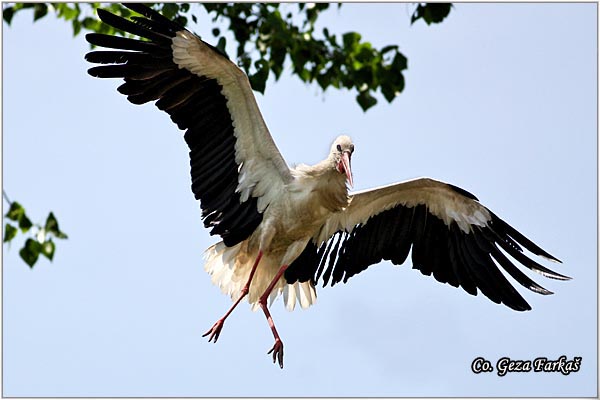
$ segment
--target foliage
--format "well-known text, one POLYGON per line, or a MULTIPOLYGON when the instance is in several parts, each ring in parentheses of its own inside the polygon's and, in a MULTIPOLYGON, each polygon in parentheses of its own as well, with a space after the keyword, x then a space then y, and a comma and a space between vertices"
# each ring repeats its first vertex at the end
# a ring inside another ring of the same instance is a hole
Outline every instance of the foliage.
POLYGON ((44 226, 37 224, 33 224, 27 215, 24 208, 16 201, 10 201, 4 192, 4 198, 9 204, 9 208, 5 216, 7 220, 4 227, 4 232, 3 243, 11 243, 13 239, 17 236, 19 230, 24 234, 29 233, 30 235, 18 253, 31 269, 32 269, 41 254, 52 262, 55 252, 55 244, 53 239, 67 239, 67 235, 59 229, 58 221, 51 211, 47 217, 44 226))
POLYGON ((415 22, 420 19, 423 19, 427 25, 434 23, 440 23, 447 17, 450 12, 452 5, 451 3, 420 3, 415 10, 411 18, 411 24, 415 22))
MULTIPOLYGON (((315 27, 319 15, 330 8, 330 3, 300 3, 294 4, 264 3, 167 3, 149 5, 185 27, 190 19, 197 23, 197 14, 201 6, 209 14, 215 24, 220 21, 225 23, 237 43, 236 60, 249 76, 253 89, 264 93, 268 77, 272 74, 276 80, 280 78, 287 59, 291 61, 292 73, 305 83, 317 83, 324 91, 330 87, 355 91, 357 104, 365 111, 377 104, 376 91, 380 93, 390 103, 405 89, 403 72, 407 67, 407 58, 400 52, 397 44, 386 45, 379 49, 363 39, 359 32, 347 32, 337 36, 324 27, 319 33, 315 27)), ((9 25, 17 12, 33 8, 35 22, 53 10, 57 17, 71 22, 75 36, 83 29, 100 33, 125 35, 124 33, 97 20, 95 10, 100 7, 101 3, 16 3, 3 8, 3 18, 9 25)), ((450 12, 451 5, 447 3, 418 3, 411 19, 411 24, 421 18, 428 24, 441 22, 450 12)), ((117 15, 128 17, 133 12, 119 4, 112 3, 102 6, 117 15)), ((216 26, 212 31, 219 49, 225 52, 227 38, 216 26)))

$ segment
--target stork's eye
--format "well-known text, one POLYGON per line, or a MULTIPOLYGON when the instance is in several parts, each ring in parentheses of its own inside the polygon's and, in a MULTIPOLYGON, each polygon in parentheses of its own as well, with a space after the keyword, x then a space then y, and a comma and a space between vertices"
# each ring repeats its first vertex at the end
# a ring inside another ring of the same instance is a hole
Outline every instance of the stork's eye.
POLYGON ((342 150, 341 146, 339 143, 337 146, 337 150, 341 152, 342 150))

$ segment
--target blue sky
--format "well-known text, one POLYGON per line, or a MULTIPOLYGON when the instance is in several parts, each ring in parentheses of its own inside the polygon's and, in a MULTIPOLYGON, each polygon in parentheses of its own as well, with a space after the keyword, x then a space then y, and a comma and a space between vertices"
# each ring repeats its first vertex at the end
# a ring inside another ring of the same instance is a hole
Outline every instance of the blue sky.
MULTIPOLYGON (((443 25, 409 24, 412 6, 405 4, 348 4, 323 14, 322 21, 334 34, 356 29, 377 47, 397 42, 409 61, 405 91, 390 105, 384 102, 363 114, 349 91, 323 91, 285 75, 257 99, 275 140, 288 163, 315 163, 326 156, 332 139, 343 133, 352 136, 356 145, 353 166, 356 190, 426 175, 454 184, 476 194, 484 205, 564 262, 544 265, 575 278, 568 282, 553 281, 533 273, 527 274, 556 294, 546 297, 520 289, 534 310, 522 314, 423 276, 410 266, 374 265, 345 284, 318 290, 317 304, 306 311, 287 312, 278 300, 271 310, 285 345, 285 370, 275 367, 266 353, 273 341, 263 315, 242 304, 227 322, 216 346, 201 336, 230 305, 203 270, 203 250, 216 241, 201 225, 199 207, 191 193, 186 145, 178 129, 152 105, 134 106, 116 92, 118 81, 91 79, 83 55, 90 49, 82 36, 73 38, 69 24, 49 17, 33 25, 31 14, 18 14, 10 28, 3 24, 3 186, 37 222, 52 209, 70 239, 59 243, 53 264, 43 260, 31 271, 18 257, 19 242, 3 247, 3 396, 597 396, 597 4, 503 4, 458 4, 443 25), (581 371, 565 376, 555 373, 472 374, 470 364, 479 355, 494 363, 503 356, 514 359, 557 358, 582 356, 581 371)), ((209 39, 211 24, 191 28, 209 39)))

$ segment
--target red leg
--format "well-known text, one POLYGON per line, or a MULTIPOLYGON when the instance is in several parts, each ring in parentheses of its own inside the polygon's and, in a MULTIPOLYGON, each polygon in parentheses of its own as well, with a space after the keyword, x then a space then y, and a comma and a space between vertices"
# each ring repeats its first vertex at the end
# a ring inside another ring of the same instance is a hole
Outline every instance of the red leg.
POLYGON ((260 298, 259 301, 260 306, 264 313, 266 317, 275 339, 275 343, 272 349, 267 353, 269 354, 273 353, 273 362, 278 361, 280 368, 283 368, 283 344, 277 331, 267 306, 267 301, 270 294, 274 287, 285 271, 288 267, 287 265, 283 265, 280 269, 277 274, 263 294, 260 298))
POLYGON ((207 332, 202 335, 202 337, 207 337, 210 333, 209 342, 211 342, 214 338, 214 343, 216 343, 226 319, 232 312, 245 296, 248 294, 250 285, 260 260, 262 256, 262 251, 259 251, 258 255, 252 268, 247 282, 243 288, 242 287, 241 295, 238 299, 221 319, 218 320, 207 332))

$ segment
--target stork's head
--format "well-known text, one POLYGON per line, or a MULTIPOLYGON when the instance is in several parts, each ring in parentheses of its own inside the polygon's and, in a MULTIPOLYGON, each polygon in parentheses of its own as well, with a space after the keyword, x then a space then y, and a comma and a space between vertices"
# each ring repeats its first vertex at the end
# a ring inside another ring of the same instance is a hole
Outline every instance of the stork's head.
POLYGON ((354 150, 354 145, 350 137, 343 135, 336 138, 331 147, 331 155, 334 159, 336 171, 341 174, 345 174, 348 183, 352 188, 353 184, 351 165, 351 157, 354 150))

